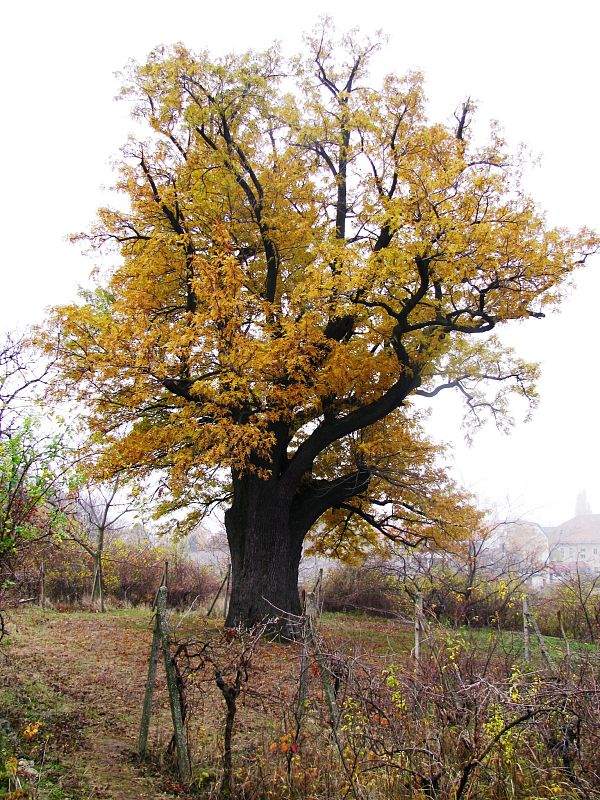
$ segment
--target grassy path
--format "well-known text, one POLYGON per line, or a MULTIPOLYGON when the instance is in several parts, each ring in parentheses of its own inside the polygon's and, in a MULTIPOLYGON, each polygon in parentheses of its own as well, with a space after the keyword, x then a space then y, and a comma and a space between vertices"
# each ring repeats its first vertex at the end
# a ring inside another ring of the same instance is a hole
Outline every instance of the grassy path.
MULTIPOLYGON (((136 748, 151 639, 151 613, 147 610, 114 611, 104 614, 84 612, 60 613, 28 607, 13 614, 9 621, 9 638, 3 643, 4 658, 0 657, 0 771, 2 767, 2 719, 9 723, 19 756, 28 758, 42 777, 31 796, 37 800, 185 800, 187 794, 177 781, 168 779, 169 770, 152 770, 151 765, 138 763, 136 748), (25 742, 23 732, 27 724, 43 722, 32 742, 25 742)), ((350 648, 367 644, 372 651, 406 650, 412 633, 390 621, 336 616, 323 620, 323 630, 349 642, 350 648)), ((274 688, 285 693, 285 683, 295 668, 295 650, 264 643, 260 658, 270 667, 253 675, 253 687, 269 696, 274 688)), ((164 672, 160 662, 155 693, 155 709, 150 729, 149 750, 155 753, 165 753, 171 732, 164 672)), ((205 709, 205 745, 217 765, 220 757, 216 731, 223 722, 222 698, 217 694, 205 709)), ((241 709, 238 724, 241 750, 255 748, 255 717, 241 709), (248 741, 244 739, 245 726, 249 726, 248 741)), ((194 632, 214 630, 218 623, 188 617, 187 623, 194 632)), ((184 636, 186 626, 177 632, 184 636)))
MULTIPOLYGON (((0 716, 9 718, 15 731, 22 731, 28 722, 43 721, 37 742, 30 742, 31 750, 45 748, 33 761, 38 769, 41 761, 53 764, 52 770, 59 775, 56 789, 46 795, 53 798, 132 800, 167 800, 183 796, 176 785, 169 787, 164 780, 152 775, 147 766, 136 762, 135 750, 145 682, 150 641, 149 612, 105 615, 84 613, 62 614, 53 613, 43 614, 34 608, 14 616, 12 621, 6 661, 0 665, 0 716)), ((161 706, 166 707, 166 693, 163 674, 159 671, 156 695, 161 706)))

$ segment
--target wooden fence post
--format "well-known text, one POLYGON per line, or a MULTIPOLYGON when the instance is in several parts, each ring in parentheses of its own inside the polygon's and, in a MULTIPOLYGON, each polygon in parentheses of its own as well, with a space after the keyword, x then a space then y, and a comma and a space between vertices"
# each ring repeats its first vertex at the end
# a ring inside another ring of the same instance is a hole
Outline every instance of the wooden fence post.
POLYGON ((419 663, 421 654, 421 636, 424 628, 423 621, 423 597, 420 591, 416 594, 415 603, 414 637, 414 657, 416 662, 419 663))
POLYGON ((530 628, 529 623, 529 609, 526 595, 523 595, 522 605, 523 609, 523 629, 524 651, 524 659, 528 664, 531 660, 530 628))
POLYGON ((314 595, 315 611, 315 620, 322 614, 323 600, 323 568, 320 568, 318 574, 313 591, 314 595))
POLYGON ((45 609, 46 598, 45 593, 45 579, 46 575, 45 564, 45 560, 42 560, 41 564, 40 577, 40 606, 45 609))
POLYGON ((309 598, 313 593, 306 593, 304 597, 303 619, 302 623, 301 638, 300 670, 299 681, 298 696, 295 715, 296 721, 296 740, 298 739, 305 710, 306 699, 308 694, 309 666, 309 653, 310 635, 308 618, 309 610, 309 598))
POLYGON ((178 764, 180 776, 184 782, 189 782, 191 778, 191 768, 183 721, 181 703, 174 666, 170 654, 170 646, 166 616, 166 609, 167 587, 163 586, 159 591, 157 601, 157 618, 159 631, 163 652, 171 712, 175 739, 178 755, 178 764))
POLYGON ((322 686, 328 708, 333 737, 336 744, 341 762, 356 800, 361 800, 362 795, 356 782, 352 766, 348 763, 338 731, 340 722, 340 713, 337 703, 335 691, 331 683, 329 667, 327 660, 321 649, 317 632, 320 609, 322 574, 322 569, 313 591, 307 593, 305 602, 304 629, 307 640, 310 644, 318 667, 322 686))
POLYGON ((571 655, 571 651, 569 641, 563 623, 562 614, 560 608, 557 613, 558 620, 562 636, 565 643, 567 659, 570 659, 571 655))
POLYGON ((141 757, 145 757, 152 707, 152 701, 158 660, 160 637, 158 619, 156 619, 154 626, 150 657, 148 667, 148 672, 145 692, 140 730, 138 741, 138 753, 141 757))
POLYGON ((231 569, 231 565, 229 565, 225 576, 215 596, 207 613, 207 618, 210 616, 224 587, 226 583, 229 579, 231 569))
POLYGON ((305 709, 305 703, 308 693, 309 671, 309 650, 313 645, 313 633, 316 629, 319 611, 318 596, 317 592, 318 586, 318 582, 312 591, 305 593, 301 637, 302 635, 302 646, 300 664, 300 681, 296 714, 298 733, 300 728, 305 709))
POLYGON ((156 601, 156 619, 151 651, 146 689, 138 747, 138 751, 142 756, 145 752, 151 711, 152 698, 159 644, 162 646, 175 742, 177 748, 179 773, 183 782, 189 783, 191 779, 191 766, 183 722, 183 716, 175 669, 171 658, 166 611, 167 586, 163 585, 159 589, 156 601))
POLYGON ((545 643, 534 614, 532 613, 527 603, 527 614, 526 612, 527 623, 530 624, 533 629, 545 662, 553 676, 557 675, 556 667, 550 655, 545 643))
POLYGON ((231 563, 228 567, 226 585, 224 599, 224 609, 223 614, 225 620, 228 614, 229 605, 230 599, 231 577, 231 563))

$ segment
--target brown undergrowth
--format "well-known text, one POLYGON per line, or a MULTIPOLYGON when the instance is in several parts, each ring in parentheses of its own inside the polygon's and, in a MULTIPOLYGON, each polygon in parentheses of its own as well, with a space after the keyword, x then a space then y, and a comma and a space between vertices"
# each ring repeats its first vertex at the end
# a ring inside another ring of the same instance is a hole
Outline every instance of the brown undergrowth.
MULTIPOLYGON (((41 612, 31 609, 11 616, 9 623, 9 636, 0 665, 1 715, 11 733, 16 757, 30 761, 35 773, 29 781, 26 775, 19 780, 23 797, 80 800, 107 798, 115 800, 165 800, 182 795, 178 786, 169 787, 169 781, 136 762, 135 746, 145 679, 145 666, 149 644, 148 611, 107 614, 41 612), (22 735, 27 725, 41 722, 40 727, 29 742, 22 735), (49 771, 53 775, 52 785, 47 791, 42 784, 49 771)), ((159 704, 157 720, 161 718, 167 699, 164 693, 164 676, 159 674, 159 704)), ((160 745, 160 729, 154 726, 155 744, 160 745)), ((12 780, 15 791, 19 774, 12 780)))
POLYGON ((98 615, 86 613, 44 614, 32 608, 12 617, 9 644, 0 674, 6 716, 21 756, 40 774, 52 774, 51 793, 35 777, 23 797, 53 800, 93 798, 164 800, 176 797, 234 797, 240 800, 335 800, 351 796, 363 800, 475 800, 544 800, 551 797, 584 798, 600 796, 600 782, 596 755, 600 741, 600 694, 597 662, 579 656, 559 661, 553 675, 539 663, 524 664, 518 649, 507 646, 505 637, 440 631, 430 638, 419 666, 410 658, 411 630, 394 621, 342 616, 328 617, 321 624, 317 647, 269 641, 220 629, 219 624, 194 615, 170 617, 193 768, 193 786, 187 790, 178 783, 170 749, 171 730, 164 673, 159 669, 149 741, 150 761, 141 764, 135 755, 151 636, 151 614, 140 610, 98 615), (28 742, 23 731, 42 722, 28 742))

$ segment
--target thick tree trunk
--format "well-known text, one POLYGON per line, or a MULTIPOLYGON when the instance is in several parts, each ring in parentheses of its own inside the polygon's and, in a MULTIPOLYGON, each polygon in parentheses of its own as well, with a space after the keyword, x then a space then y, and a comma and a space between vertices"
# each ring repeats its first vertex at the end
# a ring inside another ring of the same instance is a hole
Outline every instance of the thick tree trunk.
POLYGON ((242 626, 248 628, 272 619, 274 627, 293 634, 293 617, 301 614, 301 608, 298 591, 298 570, 306 531, 294 526, 290 518, 291 502, 273 483, 250 478, 237 483, 233 505, 224 516, 231 556, 232 570, 231 598, 226 623, 227 627, 242 626))

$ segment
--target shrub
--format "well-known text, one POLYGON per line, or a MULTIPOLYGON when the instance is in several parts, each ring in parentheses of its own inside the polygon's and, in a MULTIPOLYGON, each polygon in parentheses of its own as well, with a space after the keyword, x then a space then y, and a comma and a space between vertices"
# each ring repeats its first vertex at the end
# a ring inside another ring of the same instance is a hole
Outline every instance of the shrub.
POLYGON ((336 612, 345 611, 364 611, 378 615, 391 616, 395 614, 399 606, 399 597, 397 589, 394 589, 378 562, 368 562, 359 566, 342 565, 333 570, 325 579, 323 590, 323 610, 336 612))
MULTIPOLYGON (((118 602, 133 605, 152 603, 163 576, 165 561, 169 561, 169 604, 180 607, 188 605, 197 597, 201 603, 216 593, 219 583, 218 578, 209 569, 184 556, 172 546, 156 545, 149 543, 134 543, 119 538, 107 545, 102 559, 105 591, 106 597, 118 602)), ((79 606, 91 592, 93 577, 93 564, 91 556, 74 542, 66 540, 43 548, 32 554, 26 566, 18 577, 15 588, 22 596, 35 597, 39 596, 40 578, 40 563, 43 556, 46 566, 46 596, 51 602, 79 606)))

